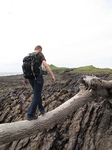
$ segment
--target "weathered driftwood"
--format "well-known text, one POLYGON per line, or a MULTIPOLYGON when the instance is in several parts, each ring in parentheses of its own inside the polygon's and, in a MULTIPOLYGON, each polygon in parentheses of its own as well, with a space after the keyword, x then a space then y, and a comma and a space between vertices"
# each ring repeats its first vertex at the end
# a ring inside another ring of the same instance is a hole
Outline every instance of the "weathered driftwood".
POLYGON ((99 78, 95 76, 87 76, 83 77, 82 81, 84 82, 82 83, 86 83, 84 84, 88 86, 88 88, 93 89, 112 89, 112 80, 108 81, 104 80, 102 80, 99 78))
POLYGON ((85 104, 92 101, 96 97, 94 97, 95 95, 93 91, 95 89, 100 88, 104 88, 111 89, 112 87, 112 81, 106 82, 108 81, 100 80, 99 78, 95 77, 85 76, 87 77, 83 77, 82 80, 83 85, 88 85, 89 89, 94 89, 92 90, 87 90, 83 88, 83 86, 79 89, 81 89, 80 92, 70 99, 52 111, 50 111, 43 116, 39 116, 37 120, 29 121, 27 121, 27 120, 10 123, 1 124, 0 127, 0 145, 6 143, 17 140, 22 139, 29 136, 36 134, 41 131, 48 129, 54 124, 61 123, 70 113, 74 112, 85 104))
POLYGON ((10 123, 1 124, 0 127, 0 145, 6 143, 17 140, 22 139, 29 136, 36 134, 41 131, 46 130, 44 129, 49 129, 53 124, 60 123, 65 119, 67 115, 68 115, 72 112, 74 112, 79 108, 88 102, 91 102, 93 100, 92 93, 89 91, 82 90, 76 95, 63 104, 58 107, 52 111, 51 111, 47 113, 43 116, 39 116, 37 120, 29 121, 27 121, 27 120, 10 123))

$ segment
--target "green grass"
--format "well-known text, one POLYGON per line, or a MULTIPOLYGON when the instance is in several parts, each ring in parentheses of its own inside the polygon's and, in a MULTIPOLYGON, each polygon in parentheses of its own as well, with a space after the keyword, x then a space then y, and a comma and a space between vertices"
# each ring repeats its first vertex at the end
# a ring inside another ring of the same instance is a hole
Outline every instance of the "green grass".
POLYGON ((63 71, 61 72, 69 70, 69 68, 63 67, 57 67, 52 64, 50 65, 49 65, 52 71, 57 71, 58 73, 58 71, 60 72, 63 71))
POLYGON ((112 69, 106 68, 97 68, 91 65, 89 66, 80 67, 75 69, 74 68, 74 72, 87 73, 112 73, 112 69))
MULTIPOLYGON (((106 68, 97 68, 91 65, 89 66, 85 66, 77 68, 72 69, 74 72, 85 73, 112 73, 112 69, 106 68)), ((55 71, 58 72, 68 71, 71 70, 70 68, 62 67, 57 67, 52 64, 50 65, 49 65, 51 69, 51 70, 55 72, 55 71)))

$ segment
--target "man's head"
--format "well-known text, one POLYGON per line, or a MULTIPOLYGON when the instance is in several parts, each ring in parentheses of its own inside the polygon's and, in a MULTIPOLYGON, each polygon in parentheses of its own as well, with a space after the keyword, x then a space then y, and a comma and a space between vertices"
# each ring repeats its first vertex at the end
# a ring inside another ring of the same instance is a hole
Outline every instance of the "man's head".
POLYGON ((42 47, 39 45, 37 45, 34 50, 37 51, 42 52, 42 47))

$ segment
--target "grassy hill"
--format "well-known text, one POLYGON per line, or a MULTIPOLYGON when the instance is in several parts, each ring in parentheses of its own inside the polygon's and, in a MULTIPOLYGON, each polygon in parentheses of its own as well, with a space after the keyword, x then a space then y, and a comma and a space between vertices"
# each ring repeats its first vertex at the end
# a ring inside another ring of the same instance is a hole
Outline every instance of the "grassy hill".
POLYGON ((69 68, 63 67, 57 67, 52 64, 50 65, 49 65, 52 71, 60 71, 58 72, 62 71, 66 71, 70 69, 69 68))
POLYGON ((53 72, 54 71, 60 71, 58 72, 62 71, 66 71, 73 70, 74 72, 87 73, 112 73, 112 69, 106 68, 97 68, 91 65, 89 66, 85 66, 77 68, 72 69, 64 67, 57 67, 51 64, 52 65, 49 65, 53 72))
POLYGON ((80 67, 75 69, 74 68, 74 72, 87 73, 112 73, 112 69, 106 68, 97 68, 91 65, 89 66, 80 67))

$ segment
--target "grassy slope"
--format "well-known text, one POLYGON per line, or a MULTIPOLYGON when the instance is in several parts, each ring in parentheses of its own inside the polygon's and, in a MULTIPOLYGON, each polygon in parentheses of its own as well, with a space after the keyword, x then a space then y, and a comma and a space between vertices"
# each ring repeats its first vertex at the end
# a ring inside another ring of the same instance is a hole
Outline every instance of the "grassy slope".
POLYGON ((89 72, 92 73, 112 73, 112 69, 106 68, 97 68, 91 65, 89 66, 80 67, 76 69, 74 69, 74 72, 89 73, 89 72))
MULTIPOLYGON (((100 69, 102 68, 97 68, 91 65, 90 66, 86 66, 77 68, 76 69, 72 69, 74 72, 87 73, 112 73, 112 69, 106 68, 104 68, 100 69)), ((62 67, 57 67, 53 65, 50 65, 50 67, 52 70, 53 71, 63 71, 72 70, 68 68, 62 67)))
POLYGON ((52 71, 65 71, 69 70, 69 68, 63 67, 57 67, 51 64, 52 65, 49 65, 52 71))

